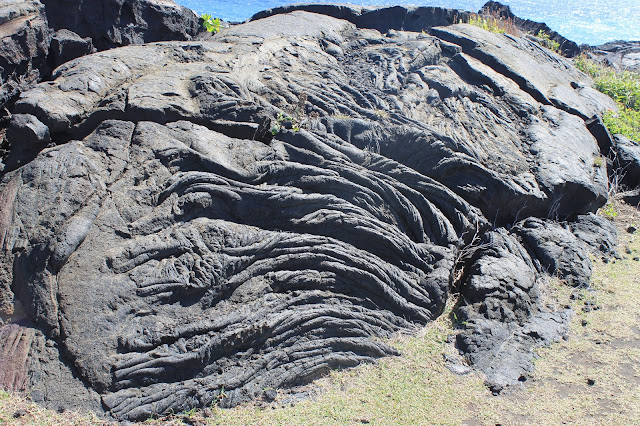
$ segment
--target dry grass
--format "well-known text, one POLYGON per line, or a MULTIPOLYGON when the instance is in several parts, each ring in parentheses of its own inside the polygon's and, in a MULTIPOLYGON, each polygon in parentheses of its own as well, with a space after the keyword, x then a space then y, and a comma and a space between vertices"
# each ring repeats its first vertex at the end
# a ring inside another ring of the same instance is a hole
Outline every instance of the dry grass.
POLYGON ((107 422, 102 420, 92 413, 81 413, 69 411, 61 413, 51 410, 46 409, 24 398, 4 391, 0 391, 0 424, 15 425, 51 425, 80 426, 116 424, 113 422, 107 422))
POLYGON ((509 18, 502 18, 498 13, 480 14, 470 13, 467 20, 460 20, 459 23, 465 23, 479 27, 487 31, 499 34, 509 34, 517 36, 521 36, 522 32, 517 28, 513 19, 509 18))
MULTIPOLYGON (((559 306, 571 305, 576 312, 571 323, 569 339, 540 351, 533 377, 522 386, 497 397, 491 395, 483 385, 483 379, 480 374, 455 375, 446 368, 442 354, 455 354, 450 341, 454 331, 447 314, 423 329, 418 337, 399 336, 391 343, 403 352, 403 356, 381 360, 377 365, 366 365, 346 371, 338 371, 316 382, 313 398, 294 403, 286 402, 286 393, 280 393, 274 404, 259 406, 244 406, 229 410, 215 408, 166 417, 146 424, 224 424, 281 425, 404 424, 465 424, 510 425, 533 424, 640 424, 640 260, 640 230, 631 235, 625 231, 630 224, 640 228, 640 213, 631 207, 616 202, 614 206, 618 213, 615 219, 619 232, 621 259, 606 263, 594 260, 593 290, 575 290, 551 279, 543 288, 546 302, 559 306), (594 310, 582 309, 586 306, 597 306, 594 310)), ((59 425, 99 424, 97 417, 73 413, 58 413, 46 410, 15 396, 3 392, 0 396, 0 423, 59 425), (25 410, 27 414, 18 420, 12 417, 17 410, 25 410)))

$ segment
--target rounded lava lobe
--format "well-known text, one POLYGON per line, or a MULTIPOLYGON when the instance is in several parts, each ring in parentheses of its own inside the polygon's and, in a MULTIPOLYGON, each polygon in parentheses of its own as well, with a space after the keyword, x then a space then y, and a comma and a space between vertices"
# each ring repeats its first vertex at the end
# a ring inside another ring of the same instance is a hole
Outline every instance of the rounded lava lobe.
MULTIPOLYGON (((16 169, 1 177, 0 199, 15 198, 11 214, 0 206, 0 235, 8 256, 0 258, 0 279, 13 270, 34 322, 58 339, 62 354, 81 378, 68 386, 99 393, 104 409, 117 419, 139 420, 155 414, 220 403, 228 407, 262 395, 263 390, 298 385, 337 367, 349 367, 397 352, 379 340, 424 324, 442 313, 452 284, 466 300, 458 314, 466 324, 457 342, 497 387, 516 382, 531 368, 531 349, 562 334, 567 317, 541 309, 537 279, 552 266, 579 281, 589 274, 585 261, 579 270, 571 259, 589 260, 570 231, 537 217, 571 217, 597 208, 607 186, 602 174, 590 165, 598 147, 579 116, 598 107, 578 92, 551 88, 581 80, 574 70, 516 41, 457 25, 432 29, 433 35, 384 28, 386 34, 328 16, 299 11, 227 28, 208 42, 170 42, 112 49, 59 66, 52 80, 24 93, 16 104, 15 140, 29 137, 33 147, 15 156, 16 169), (49 139, 59 145, 42 151, 41 142, 49 139), (573 253, 557 257, 569 245, 573 253)), ((451 17, 439 9, 398 7, 392 16, 425 16, 441 26, 451 17)), ((585 219, 579 229, 585 240, 598 229, 585 219)), ((48 374, 54 363, 38 367, 48 374)))

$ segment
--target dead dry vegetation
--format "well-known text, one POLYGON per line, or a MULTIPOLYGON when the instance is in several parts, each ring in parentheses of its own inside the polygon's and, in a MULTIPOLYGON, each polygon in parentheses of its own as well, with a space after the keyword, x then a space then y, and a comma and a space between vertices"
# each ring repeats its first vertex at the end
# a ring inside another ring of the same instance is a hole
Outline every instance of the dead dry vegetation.
MULTIPOLYGON (((472 424, 636 424, 640 422, 640 262, 640 229, 640 211, 636 208, 618 201, 613 205, 617 214, 614 219, 619 231, 619 258, 606 262, 595 259, 591 289, 574 289, 550 278, 545 285, 546 303, 571 307, 574 312, 568 339, 539 351, 534 375, 519 387, 494 397, 486 388, 480 375, 462 367, 455 374, 447 366, 447 361, 458 356, 452 343, 455 332, 455 319, 450 314, 454 301, 448 306, 448 313, 426 327, 416 336, 398 336, 392 343, 403 353, 402 357, 383 359, 376 365, 366 365, 346 371, 337 371, 306 388, 307 399, 296 399, 282 391, 274 390, 275 401, 225 410, 214 406, 209 409, 179 413, 158 419, 149 419, 145 424, 262 424, 267 425, 318 424, 472 424)), ((46 410, 21 397, 0 392, 0 424, 89 425, 108 423, 90 414, 46 410)))

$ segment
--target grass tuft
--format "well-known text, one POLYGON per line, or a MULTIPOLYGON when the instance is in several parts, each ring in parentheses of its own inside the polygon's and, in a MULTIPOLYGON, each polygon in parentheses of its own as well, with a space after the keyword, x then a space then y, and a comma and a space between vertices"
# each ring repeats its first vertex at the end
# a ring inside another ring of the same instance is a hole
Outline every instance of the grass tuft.
POLYGON ((517 28, 513 19, 505 19, 496 14, 492 14, 488 15, 470 14, 468 20, 459 20, 459 23, 465 23, 476 26, 493 33, 504 34, 520 35, 520 32, 517 28))

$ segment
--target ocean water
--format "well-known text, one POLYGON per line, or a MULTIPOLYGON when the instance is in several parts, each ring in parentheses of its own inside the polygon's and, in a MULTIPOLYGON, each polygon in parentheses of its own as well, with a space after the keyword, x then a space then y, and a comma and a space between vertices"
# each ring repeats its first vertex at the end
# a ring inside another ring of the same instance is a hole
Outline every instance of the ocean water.
MULTIPOLYGON (((640 0, 504 0, 500 2, 509 5, 517 16, 547 23, 550 27, 564 36, 580 44, 596 45, 615 40, 640 40, 640 0)), ((178 3, 190 8, 199 14, 208 13, 227 21, 235 22, 244 21, 259 11, 273 7, 300 2, 276 0, 174 0, 178 3)), ((387 6, 397 4, 446 7, 473 11, 477 11, 485 4, 486 0, 415 0, 411 1, 393 0, 354 0, 348 3, 359 5, 387 6)), ((331 1, 320 1, 317 3, 327 3, 331 1)), ((315 1, 304 1, 310 3, 315 1)))

